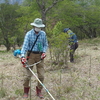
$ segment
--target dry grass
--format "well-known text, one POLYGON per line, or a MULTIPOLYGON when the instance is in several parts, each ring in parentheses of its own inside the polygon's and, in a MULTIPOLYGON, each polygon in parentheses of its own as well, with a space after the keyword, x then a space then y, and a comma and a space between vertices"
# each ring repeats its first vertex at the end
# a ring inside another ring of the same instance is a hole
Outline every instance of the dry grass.
MULTIPOLYGON (((98 44, 88 43, 84 40, 79 42, 79 47, 76 52, 75 57, 75 63, 68 63, 68 68, 64 69, 50 70, 55 66, 50 66, 49 52, 46 59, 45 60, 45 79, 44 84, 49 91, 54 96, 55 100, 100 100, 100 66, 100 46, 98 42, 98 44)), ((11 52, 0 52, 0 86, 1 86, 0 90, 4 90, 2 91, 0 92, 0 96, 1 96, 0 100, 40 100, 39 98, 35 96, 35 87, 37 83, 37 82, 34 76, 32 77, 31 82, 32 87, 31 90, 31 98, 25 99, 22 98, 23 91, 23 87, 22 83, 23 83, 22 79, 23 77, 21 64, 19 59, 14 58, 11 52)), ((44 100, 52 100, 48 93, 47 94, 43 88, 43 92, 45 96, 44 100)), ((33 70, 35 73, 36 71, 35 66, 33 70)), ((0 49, 4 50, 4 46, 0 49)))

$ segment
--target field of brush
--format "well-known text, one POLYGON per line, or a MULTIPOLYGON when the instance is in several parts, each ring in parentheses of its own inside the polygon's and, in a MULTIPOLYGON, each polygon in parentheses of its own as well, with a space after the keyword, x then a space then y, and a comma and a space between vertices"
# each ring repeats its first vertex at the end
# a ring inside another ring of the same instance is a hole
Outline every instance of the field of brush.
MULTIPOLYGON (((68 62, 68 68, 64 68, 58 67, 56 66, 58 65, 53 65, 51 64, 49 50, 45 59, 45 77, 44 84, 45 86, 56 100, 100 100, 100 38, 95 38, 97 39, 79 40, 79 48, 76 50, 75 55, 75 63, 72 63, 68 62)), ((40 100, 35 94, 35 87, 37 83, 37 81, 35 77, 33 76, 31 79, 31 90, 29 94, 29 98, 28 99, 24 99, 22 98, 23 92, 23 75, 24 75, 22 71, 23 69, 22 65, 20 62, 20 58, 14 58, 12 52, 6 52, 4 46, 1 46, 0 49, 0 100, 40 100)), ((52 99, 48 93, 43 88, 44 99, 42 100, 52 100, 52 99)), ((35 65, 33 70, 35 73, 37 75, 35 67, 35 65)))

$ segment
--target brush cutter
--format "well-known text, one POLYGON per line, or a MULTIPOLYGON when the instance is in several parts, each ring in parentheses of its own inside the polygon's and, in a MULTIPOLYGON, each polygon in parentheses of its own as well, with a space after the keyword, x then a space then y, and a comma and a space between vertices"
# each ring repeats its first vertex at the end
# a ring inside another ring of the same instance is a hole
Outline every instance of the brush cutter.
POLYGON ((49 94, 52 99, 52 100, 56 100, 54 98, 45 86, 39 79, 31 69, 30 67, 38 64, 42 61, 40 59, 40 61, 31 65, 28 65, 26 62, 26 69, 27 67, 30 71, 35 77, 44 88, 48 94, 49 94))

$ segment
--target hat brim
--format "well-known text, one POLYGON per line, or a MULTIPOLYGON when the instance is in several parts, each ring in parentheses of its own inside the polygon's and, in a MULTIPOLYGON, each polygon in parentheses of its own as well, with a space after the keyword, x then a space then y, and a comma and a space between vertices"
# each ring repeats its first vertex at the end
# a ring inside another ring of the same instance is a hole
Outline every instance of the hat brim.
POLYGON ((44 24, 40 25, 34 24, 36 23, 31 23, 30 25, 41 28, 41 27, 45 27, 45 25, 44 24))

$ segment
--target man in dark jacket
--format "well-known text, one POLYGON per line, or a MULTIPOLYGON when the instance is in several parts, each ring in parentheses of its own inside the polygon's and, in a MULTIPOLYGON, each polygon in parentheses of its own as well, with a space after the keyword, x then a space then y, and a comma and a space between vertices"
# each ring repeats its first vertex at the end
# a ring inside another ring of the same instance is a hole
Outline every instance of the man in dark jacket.
POLYGON ((65 28, 63 31, 63 32, 68 34, 69 36, 69 40, 70 54, 70 62, 74 62, 74 55, 75 51, 78 47, 78 42, 76 34, 71 31, 70 28, 65 28))

